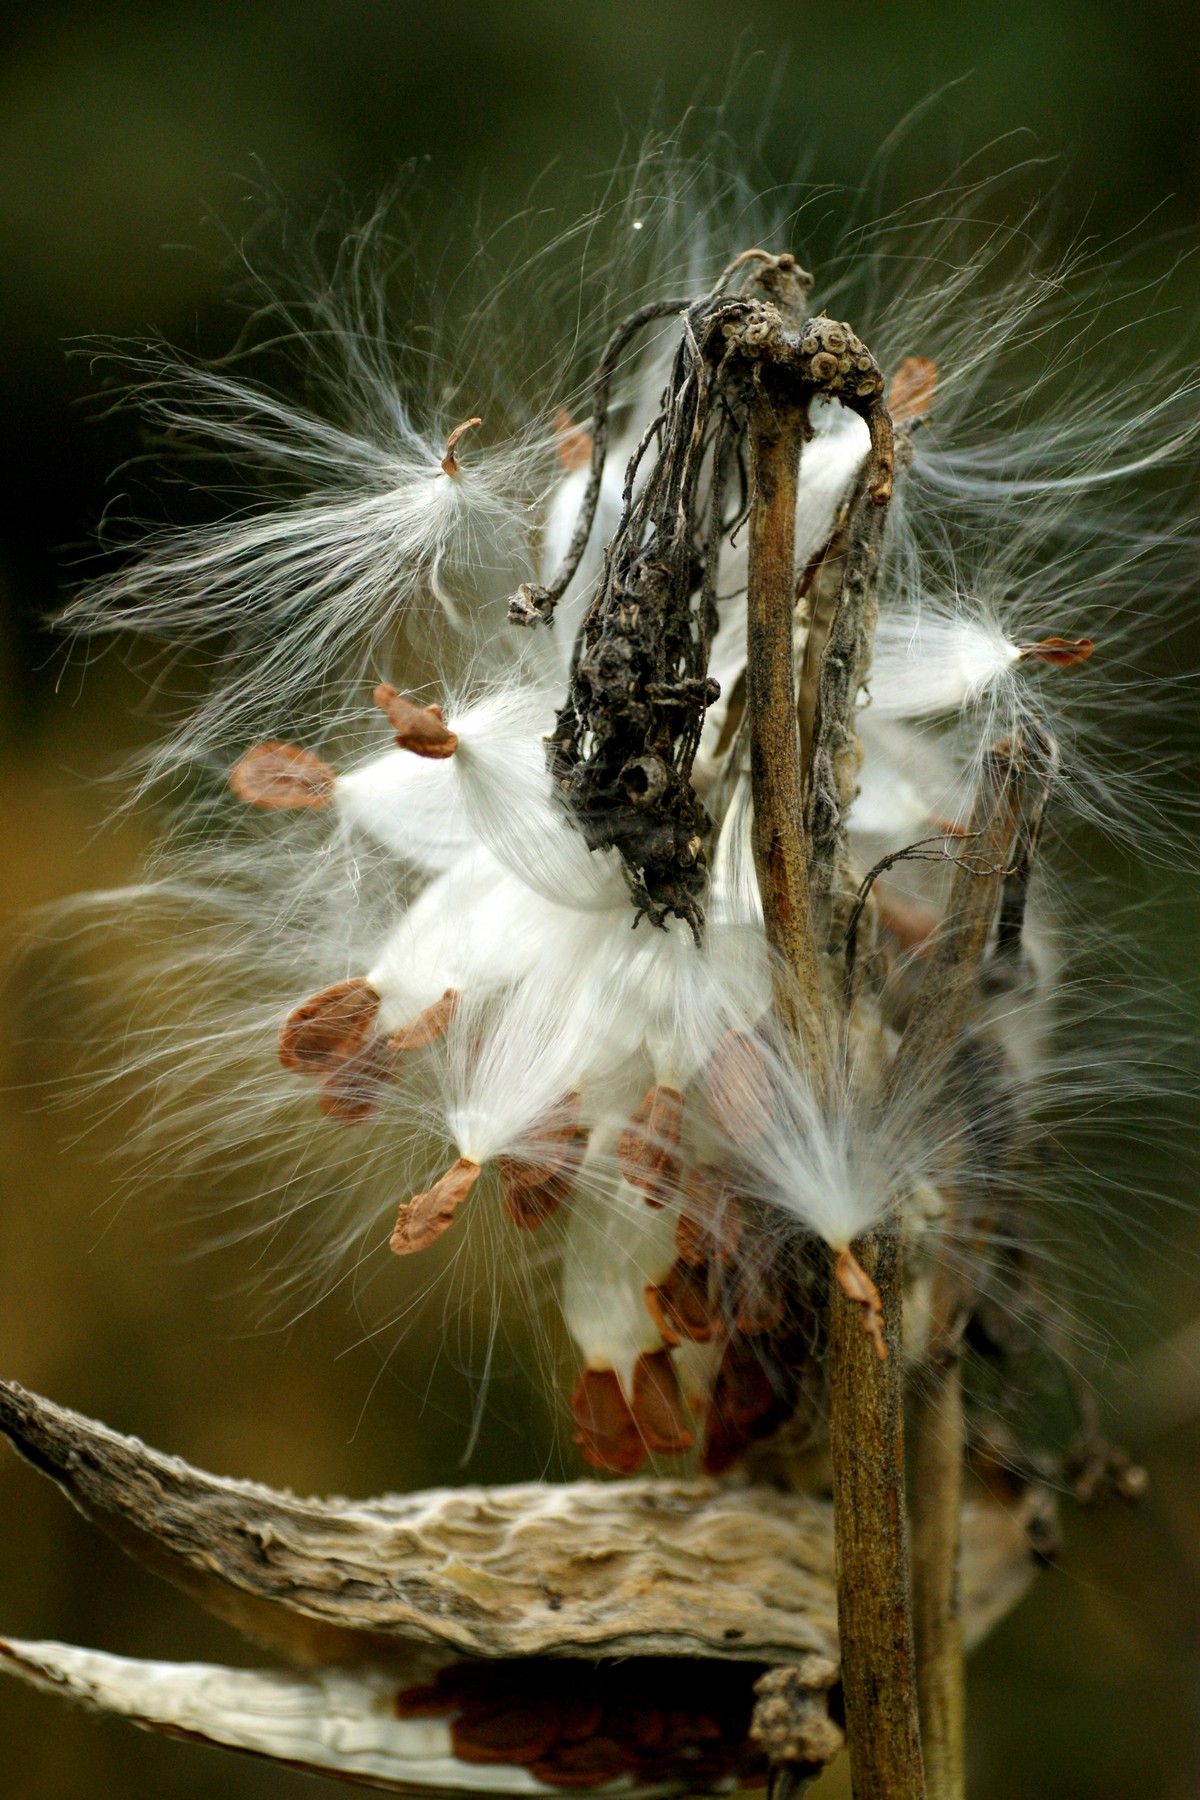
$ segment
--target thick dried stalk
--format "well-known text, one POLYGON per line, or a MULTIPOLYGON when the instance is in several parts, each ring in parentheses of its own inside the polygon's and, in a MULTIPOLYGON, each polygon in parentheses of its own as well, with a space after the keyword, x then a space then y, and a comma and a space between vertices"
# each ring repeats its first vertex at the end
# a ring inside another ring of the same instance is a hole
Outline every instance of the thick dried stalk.
POLYGON ((833 1467, 838 1613, 852 1788, 856 1800, 922 1800, 925 1790, 917 1712, 916 1671, 910 1610, 904 1467, 901 1252, 895 1232, 874 1232, 855 1245, 856 1258, 879 1291, 888 1356, 881 1360, 863 1327, 860 1307, 832 1283, 830 1314, 830 1436, 833 1467))
MULTIPOLYGON (((880 1290, 891 1354, 883 1361, 862 1326, 861 1310, 834 1287, 830 1320, 830 1406, 839 1626, 853 1785, 856 1796, 887 1795, 890 1800, 920 1800, 924 1794, 909 1606, 904 1470, 899 1247, 894 1240, 880 1235, 861 1246, 860 1259, 880 1290)), ((750 520, 747 685, 755 824, 755 852, 767 937, 784 965, 776 997, 781 1023, 821 1079, 824 1045, 821 1038, 822 984, 811 915, 793 660, 794 526, 799 458, 807 427, 806 408, 769 390, 757 399, 749 419, 755 497, 750 520)))
POLYGON ((820 1067, 816 1031, 822 1002, 820 973, 809 908, 807 857, 801 818, 802 787, 793 656, 795 514, 801 448, 808 430, 806 402, 761 397, 753 405, 749 426, 754 497, 749 524, 746 675, 751 735, 751 775, 754 812, 754 850, 767 939, 780 960, 775 999, 781 1024, 792 1039, 805 1046, 816 1069, 820 1067))
POLYGON ((950 1276, 943 1264, 934 1288, 935 1342, 911 1408, 911 1533, 914 1641, 917 1655, 919 1718, 929 1800, 962 1800, 965 1792, 965 1683, 963 1631, 959 1594, 960 1518, 965 1441, 958 1318, 946 1315, 957 1311, 950 1276))
MULTIPOLYGON (((944 1252, 934 1278, 931 1348, 912 1410, 912 1477, 911 1500, 914 1631, 918 1671, 919 1709, 929 1800, 963 1800, 965 1789, 965 1670, 958 1584, 964 1433, 961 1375, 962 1282, 944 1252)), ((1054 749, 1047 742, 1031 740, 1028 744, 1005 742, 988 752, 968 838, 953 881, 946 918, 893 1066, 893 1092, 921 1079, 921 1071, 952 1052, 980 995, 980 971, 999 913, 1001 930, 996 955, 1003 964, 1016 957, 1031 862, 1041 822, 1054 749)), ((953 1204, 943 1230, 946 1241, 968 1222, 955 1218, 953 1204)))

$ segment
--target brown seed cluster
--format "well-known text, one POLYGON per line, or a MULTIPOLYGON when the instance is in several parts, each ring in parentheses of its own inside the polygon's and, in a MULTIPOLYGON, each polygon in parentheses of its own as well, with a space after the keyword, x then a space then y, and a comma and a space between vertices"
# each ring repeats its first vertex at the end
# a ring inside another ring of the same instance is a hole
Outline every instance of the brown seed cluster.
POLYGON ((589 1790, 631 1775, 637 1783, 683 1779, 696 1793, 734 1775, 744 1785, 762 1784, 766 1761, 749 1735, 759 1664, 641 1657, 601 1665, 573 1659, 528 1658, 494 1662, 456 1663, 442 1670, 430 1685, 402 1690, 394 1704, 400 1718, 450 1717, 454 1754, 470 1764, 521 1766, 550 1787, 589 1790))

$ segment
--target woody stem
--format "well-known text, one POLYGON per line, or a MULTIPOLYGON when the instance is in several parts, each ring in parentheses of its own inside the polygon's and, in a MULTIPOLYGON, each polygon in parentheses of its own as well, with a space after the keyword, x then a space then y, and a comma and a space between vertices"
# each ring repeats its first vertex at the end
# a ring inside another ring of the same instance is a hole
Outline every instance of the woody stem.
MULTIPOLYGON (((904 1476, 900 1250, 895 1234, 877 1234, 855 1246, 861 1269, 879 1291, 888 1356, 881 1357, 864 1326, 861 1307, 831 1282, 830 1398, 839 1630, 853 1790, 856 1800, 924 1800, 909 1594, 904 1476)), ((827 1007, 811 914, 793 650, 795 517, 800 453, 809 429, 804 398, 787 396, 765 370, 749 419, 753 497, 749 526, 747 697, 751 750, 755 858, 767 939, 777 959, 776 1009, 781 1027, 819 1092, 827 1087, 826 1058, 838 1032, 821 1026, 827 1007)))

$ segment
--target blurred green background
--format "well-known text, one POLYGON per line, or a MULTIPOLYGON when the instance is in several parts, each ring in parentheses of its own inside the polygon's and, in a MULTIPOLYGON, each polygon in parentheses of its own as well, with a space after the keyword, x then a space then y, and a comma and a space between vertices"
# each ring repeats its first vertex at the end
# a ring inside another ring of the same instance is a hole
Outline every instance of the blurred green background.
MULTIPOLYGON (((582 178, 603 173, 655 122, 671 127, 690 103, 728 99, 725 128, 752 151, 753 173, 784 181, 802 165, 821 181, 852 184, 909 108, 954 82, 904 149, 905 181, 933 190, 961 156, 1016 130, 1009 158, 1064 154, 1054 226, 1061 239, 1161 238, 1163 267, 1193 245, 1200 212, 1200 10, 1189 0, 1040 0, 940 5, 852 0, 837 8, 689 0, 407 4, 402 0, 244 0, 241 5, 90 2, 6 7, 0 15, 0 370, 9 470, 0 488, 0 779, 7 835, 0 899, 14 941, 30 906, 130 877, 149 826, 136 818, 104 826, 111 795, 95 783, 155 730, 154 707, 110 656, 83 682, 63 669, 44 624, 113 492, 112 472, 141 447, 135 420, 82 404, 97 388, 86 357, 66 355, 72 338, 153 330, 186 346, 227 347, 239 323, 223 309, 226 246, 252 224, 264 175, 303 223, 341 189, 363 208, 415 160, 436 213, 454 197, 495 223, 521 208, 536 181, 539 206, 567 217, 582 178)), ((530 1394, 517 1360, 502 1369, 464 1473, 472 1378, 439 1345, 436 1315, 379 1351, 339 1295, 285 1333, 255 1332, 250 1247, 220 1247, 165 1194, 126 1191, 108 1133, 47 1108, 39 1085, 58 1070, 0 1020, 0 1371, 213 1470, 310 1491, 363 1493, 461 1480, 529 1478, 557 1465, 551 1406, 530 1394)), ((1130 1392, 1123 1359, 1187 1322, 1195 1308, 1197 1224, 1186 1208, 1161 1223, 1168 1242, 1098 1307, 1113 1346, 1109 1387, 1154 1484, 1143 1509, 1068 1516, 1065 1556, 975 1661, 972 1679, 972 1800, 1037 1794, 1043 1800, 1195 1800, 1200 1782, 1200 1433, 1189 1414, 1200 1382, 1186 1353, 1168 1361, 1181 1396, 1152 1421, 1130 1392)), ((246 1659, 224 1631, 125 1562, 28 1469, 0 1455, 0 1629, 155 1657, 246 1659)), ((85 1718, 0 1682, 0 1794, 7 1800, 296 1797, 318 1791, 306 1778, 85 1718)), ((1161 906, 1148 955, 1160 974, 1195 968, 1195 883, 1167 869, 1151 876, 1161 906)), ((1185 266, 1159 334, 1166 343, 1200 313, 1200 277, 1185 266)), ((1167 1144, 1149 1179, 1190 1202, 1191 1175, 1167 1144)))

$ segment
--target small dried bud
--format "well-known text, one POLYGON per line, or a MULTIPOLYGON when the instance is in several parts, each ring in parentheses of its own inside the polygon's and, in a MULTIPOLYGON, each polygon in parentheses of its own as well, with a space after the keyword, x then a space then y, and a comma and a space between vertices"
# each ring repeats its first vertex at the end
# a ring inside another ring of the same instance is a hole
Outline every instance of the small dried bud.
POLYGON ((524 627, 533 627, 551 623, 554 611, 554 602, 549 589, 539 584, 527 583, 521 585, 516 596, 510 599, 507 616, 508 623, 524 627))
POLYGON ((320 1110, 328 1117, 340 1123, 353 1124, 362 1122, 377 1109, 386 1086, 397 1075, 399 1059, 387 1037, 378 1033, 330 1073, 322 1083, 318 1099, 320 1110))

